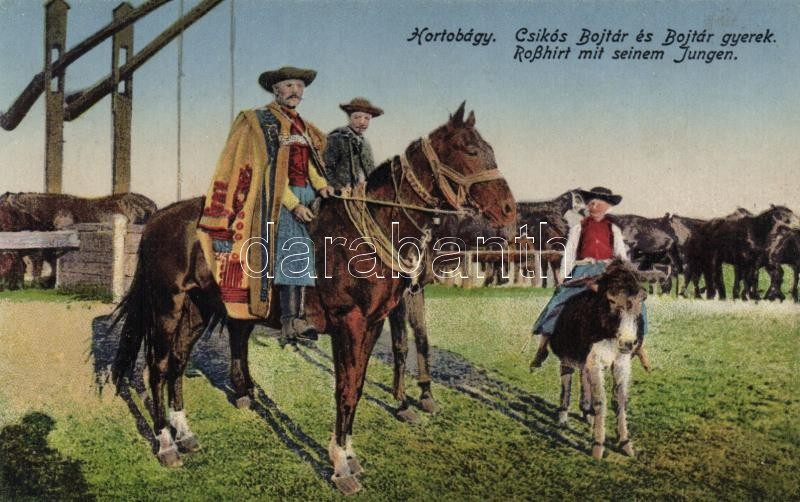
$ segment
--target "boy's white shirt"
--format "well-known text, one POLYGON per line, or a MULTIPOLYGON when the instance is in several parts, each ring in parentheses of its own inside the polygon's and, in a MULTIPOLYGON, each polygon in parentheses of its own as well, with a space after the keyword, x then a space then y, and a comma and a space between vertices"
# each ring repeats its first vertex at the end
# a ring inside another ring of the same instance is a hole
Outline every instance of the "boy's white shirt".
MULTIPOLYGON (((571 274, 576 259, 582 228, 580 223, 571 227, 569 232, 564 254, 564 269, 567 274, 571 274)), ((628 250, 623 237, 621 229, 617 225, 612 223, 611 227, 613 239, 613 250, 614 256, 625 261, 629 261, 628 250)))

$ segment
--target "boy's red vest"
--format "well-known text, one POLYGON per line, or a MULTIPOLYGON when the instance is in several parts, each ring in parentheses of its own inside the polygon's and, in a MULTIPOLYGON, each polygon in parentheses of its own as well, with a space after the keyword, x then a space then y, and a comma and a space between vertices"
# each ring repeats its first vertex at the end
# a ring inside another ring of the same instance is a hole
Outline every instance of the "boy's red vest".
POLYGON ((612 223, 604 217, 601 221, 597 221, 589 216, 581 221, 581 236, 578 248, 577 259, 583 259, 592 258, 598 260, 605 260, 612 259, 614 255, 613 242, 612 223))

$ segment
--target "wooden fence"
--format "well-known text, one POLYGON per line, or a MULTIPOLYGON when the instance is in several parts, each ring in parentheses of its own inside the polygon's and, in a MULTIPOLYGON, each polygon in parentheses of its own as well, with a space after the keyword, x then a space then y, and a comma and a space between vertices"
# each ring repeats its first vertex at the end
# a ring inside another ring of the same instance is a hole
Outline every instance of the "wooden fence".
POLYGON ((18 251, 24 255, 46 250, 55 251, 58 256, 55 266, 56 287, 64 289, 72 289, 89 286, 107 290, 116 302, 120 300, 131 284, 137 263, 137 252, 144 225, 129 224, 127 219, 121 215, 115 215, 112 222, 104 223, 88 223, 76 224, 59 231, 47 232, 0 232, 0 250, 18 251))
POLYGON ((80 244, 78 249, 63 254, 58 260, 56 276, 56 287, 68 289, 89 285, 108 289, 116 302, 120 299, 131 285, 136 265, 136 254, 144 225, 129 224, 126 218, 120 215, 115 215, 113 223, 87 223, 74 225, 68 228, 77 233, 80 244))

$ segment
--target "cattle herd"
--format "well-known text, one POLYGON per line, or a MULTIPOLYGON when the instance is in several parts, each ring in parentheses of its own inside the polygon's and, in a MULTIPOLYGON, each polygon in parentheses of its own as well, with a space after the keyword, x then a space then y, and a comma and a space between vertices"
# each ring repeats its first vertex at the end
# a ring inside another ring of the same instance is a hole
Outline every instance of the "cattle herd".
MULTIPOLYGON (((788 207, 773 205, 757 215, 741 207, 728 216, 706 220, 670 214, 655 219, 634 215, 610 215, 614 222, 621 228, 633 262, 638 269, 657 279, 662 293, 673 293, 686 296, 689 285, 693 285, 693 296, 726 299, 727 293, 722 276, 723 263, 731 265, 734 272, 733 298, 744 300, 783 300, 787 297, 782 289, 785 264, 793 274, 790 296, 798 302, 798 274, 800 270, 800 220, 788 207), (758 277, 762 268, 769 275, 770 284, 766 291, 760 291, 758 277)), ((87 199, 58 194, 6 193, 0 197, 0 232, 60 230, 74 223, 104 222, 116 213, 125 215, 131 223, 144 223, 157 208, 153 201, 139 194, 122 194, 92 199, 87 199)), ((435 232, 441 236, 455 237, 473 243, 476 236, 501 237, 509 241, 521 229, 541 240, 540 249, 551 251, 561 250, 569 228, 583 216, 585 203, 576 188, 550 200, 535 202, 518 202, 516 230, 496 231, 477 218, 446 216, 435 232)), ((23 284, 26 257, 34 281, 46 286, 52 286, 54 276, 42 277, 42 263, 50 262, 52 268, 57 250, 0 250, 0 288, 16 289, 23 284)), ((542 254, 545 265, 549 265, 556 281, 560 282, 561 257, 558 252, 542 254)))

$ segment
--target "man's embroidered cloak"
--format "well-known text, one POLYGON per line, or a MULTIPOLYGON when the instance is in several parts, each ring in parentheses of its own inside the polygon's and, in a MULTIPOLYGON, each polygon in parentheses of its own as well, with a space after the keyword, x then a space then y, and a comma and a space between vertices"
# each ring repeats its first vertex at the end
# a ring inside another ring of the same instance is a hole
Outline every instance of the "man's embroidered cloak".
MULTIPOLYGON (((282 112, 279 105, 273 102, 261 110, 249 110, 241 112, 233 123, 228 139, 217 163, 212 183, 207 194, 197 233, 207 262, 218 284, 229 317, 237 319, 263 319, 276 314, 278 307, 271 278, 274 274, 274 262, 279 214, 284 195, 288 191, 288 171, 291 129, 291 119, 282 112)), ((325 150, 325 135, 310 123, 305 121, 307 139, 312 151, 310 156, 309 175, 314 186, 324 182, 324 169, 320 154, 325 150)))

